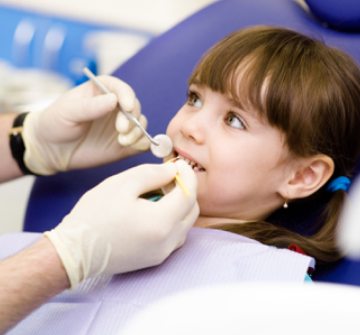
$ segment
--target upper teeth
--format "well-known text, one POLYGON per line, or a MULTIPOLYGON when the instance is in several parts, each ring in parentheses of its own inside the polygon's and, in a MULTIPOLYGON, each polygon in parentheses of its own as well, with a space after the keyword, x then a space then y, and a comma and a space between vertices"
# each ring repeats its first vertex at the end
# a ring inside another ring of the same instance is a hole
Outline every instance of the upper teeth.
POLYGON ((185 161, 187 163, 192 167, 194 171, 205 171, 205 169, 197 163, 187 158, 180 155, 179 156, 178 154, 177 159, 181 159, 185 161))

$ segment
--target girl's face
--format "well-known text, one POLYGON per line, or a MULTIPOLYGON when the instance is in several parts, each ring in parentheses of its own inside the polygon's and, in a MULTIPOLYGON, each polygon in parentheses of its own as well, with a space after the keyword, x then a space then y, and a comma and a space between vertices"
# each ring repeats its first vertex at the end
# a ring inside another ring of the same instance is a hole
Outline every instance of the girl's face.
POLYGON ((284 136, 279 130, 270 126, 266 121, 261 119, 255 111, 243 110, 237 104, 224 94, 218 93, 205 86, 192 84, 189 89, 188 99, 168 125, 167 133, 171 138, 174 144, 175 155, 180 156, 191 162, 198 178, 198 199, 202 217, 212 218, 212 223, 224 223, 224 217, 229 224, 232 219, 243 221, 263 219, 274 210, 283 204, 284 200, 279 193, 280 187, 290 172, 292 158, 284 142, 284 136))

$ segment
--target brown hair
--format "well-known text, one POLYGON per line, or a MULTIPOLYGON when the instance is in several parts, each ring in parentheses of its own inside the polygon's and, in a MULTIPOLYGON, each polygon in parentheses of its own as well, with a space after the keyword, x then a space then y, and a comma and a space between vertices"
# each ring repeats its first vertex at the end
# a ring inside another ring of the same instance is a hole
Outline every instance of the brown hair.
MULTIPOLYGON (((203 57, 188 81, 206 85, 215 91, 226 94, 246 108, 254 109, 273 126, 281 130, 285 135, 287 144, 291 152, 301 157, 307 157, 320 153, 327 155, 332 158, 335 164, 334 176, 352 176, 359 156, 360 144, 360 70, 352 59, 341 51, 327 46, 321 42, 288 29, 269 27, 254 27, 235 32, 218 43, 203 57)), ((290 206, 296 208, 297 214, 312 210, 311 226, 306 228, 307 232, 299 232, 296 224, 289 227, 279 221, 290 220, 291 208, 282 210, 282 215, 269 218, 270 222, 251 222, 243 224, 224 224, 219 228, 242 234, 268 244, 286 248, 293 243, 321 262, 329 262, 337 260, 341 256, 336 246, 335 235, 336 227, 345 196, 344 191, 326 192, 326 185, 307 199, 294 201, 290 206), (314 207, 314 201, 323 204, 322 213, 317 213, 319 204, 314 207)))

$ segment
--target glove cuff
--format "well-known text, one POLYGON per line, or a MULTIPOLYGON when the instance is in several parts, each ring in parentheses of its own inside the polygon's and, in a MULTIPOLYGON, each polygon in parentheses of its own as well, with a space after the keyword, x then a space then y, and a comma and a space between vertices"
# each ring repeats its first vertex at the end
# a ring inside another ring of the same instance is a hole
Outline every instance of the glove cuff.
POLYGON ((77 264, 71 254, 71 248, 63 243, 60 237, 55 229, 44 232, 44 236, 48 238, 55 248, 66 271, 70 284, 70 288, 72 289, 76 288, 78 284, 82 281, 84 276, 81 273, 79 265, 77 264))
POLYGON ((29 114, 24 121, 23 132, 23 139, 26 151, 25 149, 23 158, 24 162, 29 169, 38 175, 51 175, 56 173, 58 171, 52 166, 55 166, 52 161, 49 161, 49 157, 51 157, 51 153, 49 149, 47 149, 48 145, 47 141, 42 141, 38 139, 38 133, 40 129, 38 127, 38 120, 40 116, 40 112, 35 111, 29 114))
POLYGON ((65 217, 61 224, 50 231, 43 233, 51 242, 54 246, 65 269, 72 289, 76 288, 79 283, 88 278, 97 276, 101 274, 108 275, 107 268, 111 252, 111 248, 107 242, 102 238, 101 234, 97 234, 85 224, 71 220, 70 215, 65 217))

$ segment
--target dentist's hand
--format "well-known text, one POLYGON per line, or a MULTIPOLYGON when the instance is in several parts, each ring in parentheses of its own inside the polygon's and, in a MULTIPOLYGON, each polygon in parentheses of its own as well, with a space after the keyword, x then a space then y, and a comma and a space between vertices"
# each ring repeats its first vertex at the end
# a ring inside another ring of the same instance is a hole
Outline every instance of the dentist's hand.
POLYGON ((61 171, 94 166, 114 161, 135 153, 139 150, 148 150, 149 142, 142 134, 117 108, 118 101, 123 110, 134 114, 145 128, 147 124, 145 116, 141 114, 141 107, 131 87, 117 78, 109 76, 99 76, 99 80, 113 93, 105 95, 99 92, 95 85, 89 81, 69 91, 61 97, 45 110, 40 112, 30 112, 24 121, 23 137, 26 149, 24 159, 26 165, 30 171, 42 175, 49 175, 61 171))
POLYGON ((51 231, 45 233, 55 247, 66 270, 71 287, 75 287, 78 283, 87 278, 100 274, 113 274, 126 272, 160 264, 177 248, 184 243, 187 233, 198 217, 199 209, 196 200, 197 182, 196 177, 190 166, 181 160, 175 163, 167 163, 159 165, 141 165, 109 178, 84 195, 69 214, 64 218, 61 224, 51 231), (177 172, 189 190, 190 195, 186 195, 180 187, 176 186, 168 193, 156 202, 141 198, 142 194, 161 188, 174 180, 177 172))

